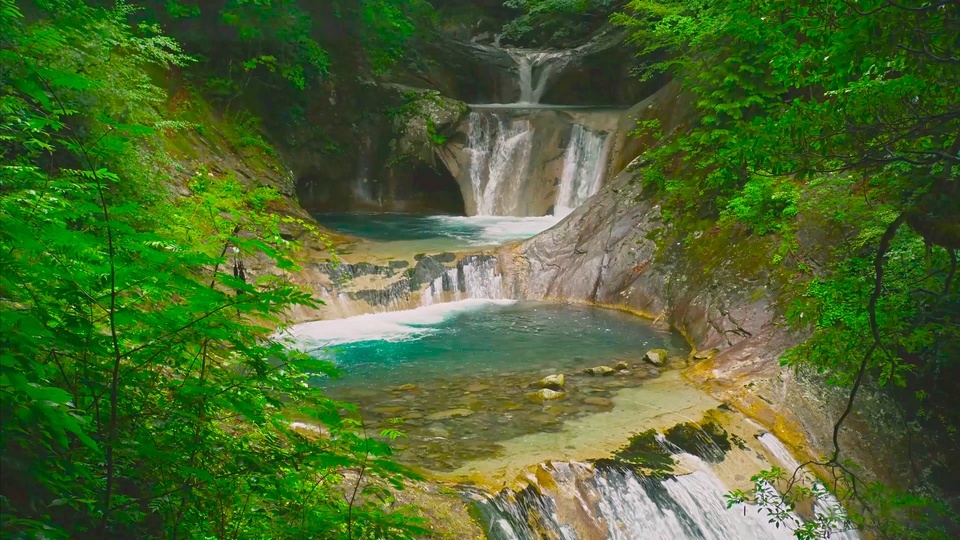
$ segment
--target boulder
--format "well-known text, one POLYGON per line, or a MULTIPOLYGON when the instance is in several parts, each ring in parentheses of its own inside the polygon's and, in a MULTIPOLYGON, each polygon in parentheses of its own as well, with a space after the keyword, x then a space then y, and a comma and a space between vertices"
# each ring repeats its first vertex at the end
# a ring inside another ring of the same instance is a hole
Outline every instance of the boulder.
POLYGON ((591 375, 598 375, 605 376, 612 375, 616 370, 608 366, 599 366, 595 367, 584 369, 584 372, 591 375))
POLYGON ((564 374, 553 374, 555 375, 550 375, 543 378, 537 383, 539 387, 546 389, 559 390, 563 388, 565 384, 565 378, 564 374))
POLYGON ((548 388, 543 388, 538 391, 534 394, 534 398, 539 401, 550 401, 562 399, 566 397, 566 392, 561 392, 555 391, 548 388))
POLYGON ((648 363, 657 366, 662 366, 666 364, 668 357, 668 352, 663 349, 652 349, 645 354, 643 359, 648 363))

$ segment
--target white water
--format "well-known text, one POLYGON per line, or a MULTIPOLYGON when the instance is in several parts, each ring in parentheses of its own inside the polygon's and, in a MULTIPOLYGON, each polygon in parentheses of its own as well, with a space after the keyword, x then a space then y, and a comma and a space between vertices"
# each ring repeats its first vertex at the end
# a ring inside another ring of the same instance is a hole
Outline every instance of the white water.
POLYGON ((514 49, 508 51, 517 63, 520 88, 520 103, 535 104, 539 102, 547 86, 550 77, 554 72, 563 68, 569 61, 572 54, 568 51, 535 51, 514 49))
POLYGON ((438 277, 421 293, 421 305, 428 306, 446 301, 451 302, 458 302, 471 299, 498 300, 503 298, 502 279, 499 268, 499 261, 492 257, 468 257, 460 262, 455 268, 448 269, 445 274, 438 277))
POLYGON ((564 159, 564 166, 554 211, 554 215, 562 217, 570 213, 598 191, 602 184, 607 151, 607 136, 587 130, 583 125, 575 124, 572 128, 564 159))
POLYGON ((312 350, 323 347, 352 342, 373 340, 396 341, 413 339, 433 331, 428 325, 435 325, 442 322, 457 312, 479 309, 489 304, 513 304, 514 300, 467 299, 458 301, 427 306, 409 310, 367 314, 348 318, 316 321, 294 325, 280 337, 293 339, 293 344, 300 350, 312 350))
POLYGON ((558 223, 560 218, 550 215, 534 217, 497 216, 430 216, 442 226, 449 230, 466 229, 478 229, 479 232, 463 239, 470 245, 484 246, 489 245, 498 245, 508 241, 528 238, 534 236, 558 223))
POLYGON ((728 489, 705 463, 694 456, 682 454, 683 461, 693 463, 699 470, 662 480, 638 475, 629 468, 606 464, 595 467, 582 463, 555 463, 545 468, 552 478, 549 485, 480 501, 481 511, 485 516, 491 538, 509 540, 604 538, 615 540, 667 539, 672 540, 754 540, 785 540, 793 538, 791 532, 768 522, 767 516, 751 506, 737 505, 728 509, 723 495, 728 489))
MULTIPOLYGON (((841 505, 834 495, 828 492, 823 484, 815 479, 806 468, 801 468, 801 463, 794 458, 788 449, 777 437, 770 433, 765 433, 757 438, 762 446, 778 461, 788 477, 796 473, 812 481, 812 490, 819 495, 814 506, 814 512, 819 516, 831 516, 845 521, 845 513, 841 505)), ((859 534, 854 530, 845 530, 835 527, 830 532, 829 538, 836 540, 856 540, 860 538, 859 534)))
POLYGON ((524 185, 528 174, 534 131, 530 122, 524 119, 503 118, 496 114, 470 113, 468 126, 469 130, 468 143, 470 180, 476 205, 476 215, 486 216, 495 215, 516 215, 520 212, 524 185))

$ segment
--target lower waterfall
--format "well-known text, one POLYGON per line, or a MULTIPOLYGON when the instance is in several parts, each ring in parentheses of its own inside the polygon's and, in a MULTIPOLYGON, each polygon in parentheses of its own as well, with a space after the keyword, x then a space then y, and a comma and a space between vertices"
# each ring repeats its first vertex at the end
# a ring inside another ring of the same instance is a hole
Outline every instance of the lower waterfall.
MULTIPOLYGON (((835 496, 828 492, 821 482, 815 479, 792 455, 779 439, 769 433, 759 436, 758 440, 765 449, 778 460, 786 475, 791 475, 796 471, 804 480, 810 484, 814 493, 818 494, 814 506, 814 513, 818 516, 832 516, 841 521, 845 521, 845 513, 842 506, 835 496)), ((856 540, 860 538, 856 531, 850 530, 844 530, 834 527, 830 533, 830 538, 836 540, 856 540)))
POLYGON ((564 166, 554 212, 558 216, 565 216, 582 204, 600 189, 602 183, 607 150, 607 135, 588 131, 583 125, 575 124, 572 128, 564 159, 564 166))
POLYGON ((621 464, 603 461, 595 465, 583 463, 556 463, 544 465, 535 477, 549 476, 518 492, 506 491, 493 498, 479 498, 477 505, 486 523, 488 536, 495 540, 526 540, 553 539, 572 540, 600 538, 615 540, 730 540, 793 539, 792 532, 768 522, 768 517, 754 507, 738 505, 728 509, 723 495, 728 490, 708 465, 692 456, 683 457, 697 463, 699 470, 686 474, 663 478, 646 477, 621 464))
MULTIPOLYGON (((515 490, 506 489, 493 496, 467 489, 466 496, 474 502, 482 517, 488 536, 494 540, 577 540, 596 539, 619 540, 728 540, 793 539, 793 530, 803 525, 803 518, 790 512, 780 524, 771 522, 770 516, 783 511, 758 505, 736 504, 728 508, 725 495, 730 489, 707 461, 679 449, 659 436, 657 440, 688 472, 684 474, 645 474, 626 464, 613 460, 600 460, 594 463, 543 462, 535 471, 527 473, 525 487, 515 490)), ((758 437, 758 443, 789 472, 800 465, 777 438, 768 433, 758 437)), ((842 524, 844 512, 839 502, 820 485, 814 484, 813 491, 820 494, 813 507, 818 523, 824 515, 838 516, 842 524)), ((824 537, 833 540, 856 540, 861 538, 856 530, 842 528, 838 523, 823 531, 824 537)), ((775 494, 773 485, 763 484, 758 488, 775 494)))

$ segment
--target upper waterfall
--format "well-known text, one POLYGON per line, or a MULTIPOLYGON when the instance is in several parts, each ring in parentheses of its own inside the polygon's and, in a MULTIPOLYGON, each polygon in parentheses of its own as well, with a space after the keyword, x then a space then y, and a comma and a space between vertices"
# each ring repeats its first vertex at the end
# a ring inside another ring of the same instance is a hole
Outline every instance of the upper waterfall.
POLYGON ((547 86, 550 77, 556 70, 561 69, 568 63, 572 55, 571 51, 549 51, 521 50, 517 49, 508 51, 517 63, 520 89, 520 96, 519 103, 530 104, 538 104, 547 86))
POLYGON ((606 169, 608 148, 622 111, 579 106, 541 105, 540 100, 547 91, 551 78, 560 74, 576 56, 577 50, 552 51, 517 49, 498 49, 516 62, 519 97, 516 102, 507 104, 486 103, 474 105, 462 129, 466 136, 466 145, 452 147, 451 154, 467 157, 442 157, 458 179, 468 215, 529 217, 551 215, 561 219, 600 189, 606 169))

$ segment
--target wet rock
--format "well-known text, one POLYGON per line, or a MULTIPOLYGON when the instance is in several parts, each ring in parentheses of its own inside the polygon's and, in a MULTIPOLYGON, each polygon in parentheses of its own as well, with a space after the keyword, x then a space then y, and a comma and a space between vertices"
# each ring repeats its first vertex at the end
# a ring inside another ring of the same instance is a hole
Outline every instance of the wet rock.
POLYGON ((433 421, 447 419, 457 417, 466 417, 474 414, 474 411, 464 408, 460 408, 456 409, 451 409, 430 414, 425 417, 426 420, 433 421))
POLYGON ((722 461, 726 453, 731 450, 728 432, 715 423, 710 422, 700 425, 689 423, 678 424, 664 433, 666 439, 686 452, 697 456, 714 463, 722 461))
POLYGON ((413 411, 403 415, 402 418, 405 420, 416 420, 424 418, 424 415, 421 413, 413 411))
POLYGON ((404 391, 406 392, 411 391, 415 391, 419 388, 416 385, 412 384, 404 384, 397 387, 396 386, 396 390, 404 391))
POLYGON ((705 360, 710 358, 716 354, 717 349, 708 349, 710 350, 700 351, 696 352, 692 357, 696 360, 705 360))
POLYGON ((543 388, 536 392, 533 396, 535 400, 540 401, 549 401, 563 399, 567 396, 565 392, 560 392, 547 388, 543 388))
POLYGON ((644 354, 644 361, 650 364, 657 366, 664 366, 667 362, 668 356, 668 352, 663 349, 653 349, 644 354))
POLYGON ((543 378, 536 384, 543 389, 559 390, 563 388, 565 384, 565 378, 564 374, 553 374, 555 375, 550 375, 543 378))
POLYGON ((388 266, 392 269, 403 269, 409 267, 409 262, 405 260, 399 260, 395 261, 389 261, 388 266))
POLYGON ((607 398, 592 396, 584 399, 583 402, 584 404, 589 405, 603 407, 613 407, 613 401, 607 398))
POLYGON ((619 361, 614 365, 614 369, 618 371, 626 370, 629 368, 629 364, 625 361, 619 361))
POLYGON ((438 261, 444 263, 454 262, 456 259, 456 254, 451 252, 444 252, 439 254, 433 255, 433 258, 438 261))
POLYGON ((385 407, 376 407, 371 410, 376 413, 383 415, 396 416, 403 412, 405 409, 404 407, 396 406, 389 406, 385 407))
POLYGON ((614 369, 608 366, 598 366, 596 367, 588 368, 583 372, 592 375, 596 375, 605 376, 612 375, 615 371, 614 369))
POLYGON ((424 256, 419 259, 415 267, 411 273, 410 282, 410 290, 418 290, 422 284, 433 282, 436 278, 445 274, 446 270, 444 265, 431 256, 424 256))

